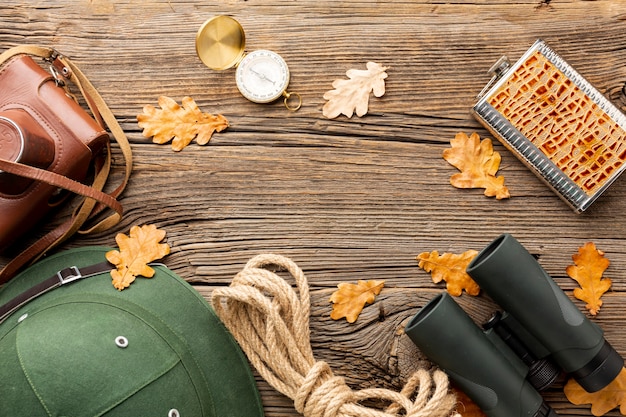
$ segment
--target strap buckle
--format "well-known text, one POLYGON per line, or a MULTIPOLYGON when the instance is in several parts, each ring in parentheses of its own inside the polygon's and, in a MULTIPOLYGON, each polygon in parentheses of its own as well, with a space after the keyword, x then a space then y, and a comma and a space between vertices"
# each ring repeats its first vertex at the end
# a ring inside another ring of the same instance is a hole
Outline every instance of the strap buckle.
POLYGON ((69 74, 69 68, 67 68, 61 60, 63 56, 57 51, 51 48, 50 55, 44 59, 49 65, 49 70, 55 81, 56 85, 61 87, 65 87, 65 79, 68 78, 65 74, 69 74))
POLYGON ((79 102, 70 90, 67 81, 71 79, 72 73, 70 68, 63 60, 63 55, 56 50, 52 49, 49 56, 43 60, 49 63, 49 71, 52 76, 57 87, 60 87, 64 89, 68 97, 77 102, 79 102))
POLYGON ((84 278, 80 271, 76 266, 72 266, 59 271, 56 274, 60 282, 60 285, 64 285, 70 283, 79 279, 84 278))
POLYGON ((49 54, 47 57, 43 57, 43 58, 46 62, 51 63, 59 57, 62 56, 60 52, 53 48, 49 48, 49 54))

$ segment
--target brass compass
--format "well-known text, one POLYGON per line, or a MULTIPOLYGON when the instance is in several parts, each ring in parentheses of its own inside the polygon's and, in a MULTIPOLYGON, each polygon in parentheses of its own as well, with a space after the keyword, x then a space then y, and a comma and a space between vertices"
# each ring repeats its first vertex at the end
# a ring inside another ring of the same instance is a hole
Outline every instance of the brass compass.
POLYGON ((298 93, 287 92, 290 76, 288 67, 284 59, 278 54, 269 50, 256 50, 245 55, 245 34, 241 25, 232 17, 221 15, 209 19, 199 29, 196 36, 196 50, 199 57, 206 66, 214 70, 225 70, 236 66, 236 84, 242 95, 249 100, 256 103, 270 103, 283 96, 285 106, 288 110, 295 111, 301 107, 302 101, 301 97, 298 93))

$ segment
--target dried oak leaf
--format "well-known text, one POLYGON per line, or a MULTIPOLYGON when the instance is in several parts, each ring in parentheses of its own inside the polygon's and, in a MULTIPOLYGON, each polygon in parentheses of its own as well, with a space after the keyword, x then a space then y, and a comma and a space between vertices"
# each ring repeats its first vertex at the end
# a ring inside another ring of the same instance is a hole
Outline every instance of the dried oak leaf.
POLYGON ((160 110, 151 105, 144 106, 143 113, 137 116, 139 126, 144 129, 142 133, 145 137, 153 137, 153 143, 164 144, 172 140, 172 149, 177 152, 189 145, 194 138, 199 145, 206 145, 210 140, 214 132, 220 132, 228 127, 228 121, 224 116, 202 113, 195 102, 191 97, 182 98, 182 106, 178 105, 175 100, 162 95, 158 100, 160 110))
POLYGON ((451 185, 458 188, 485 188, 484 194, 489 197, 495 196, 498 200, 511 197, 509 191, 504 184, 504 176, 495 177, 501 160, 500 154, 493 150, 491 139, 485 139, 481 141, 477 133, 472 133, 469 137, 464 133, 461 132, 456 135, 454 139, 450 141, 452 147, 444 150, 443 157, 446 161, 461 171, 461 172, 451 176, 450 181, 451 185))
POLYGON ((567 398, 574 405, 591 404, 591 413, 595 416, 602 416, 613 409, 619 406, 621 415, 626 415, 626 368, 623 368, 616 378, 611 383, 601 390, 594 393, 589 393, 585 390, 572 378, 565 384, 564 391, 567 398))
POLYGON ((384 286, 385 280, 358 280, 357 284, 347 283, 341 283, 336 286, 340 288, 331 295, 330 300, 333 304, 333 308, 330 317, 334 320, 338 320, 344 317, 350 323, 354 323, 357 319, 362 310, 366 304, 370 304, 374 302, 375 298, 381 291, 384 286))
POLYGON ((388 76, 385 71, 389 68, 373 62, 367 62, 366 66, 368 70, 359 70, 351 69, 346 72, 349 80, 337 79, 332 84, 334 90, 327 91, 322 98, 329 101, 323 107, 323 115, 328 118, 331 119, 343 114, 349 118, 355 113, 359 118, 367 113, 369 100, 369 96, 372 91, 376 97, 381 97, 385 92, 385 84, 384 80, 388 76))
POLYGON ((594 243, 590 242, 579 248, 578 253, 572 256, 575 265, 569 265, 566 269, 567 274, 579 284, 580 288, 574 288, 574 296, 578 299, 587 303, 586 307, 590 314, 595 316, 599 311, 602 304, 601 296, 610 288, 612 281, 608 278, 602 279, 602 275, 609 265, 611 261, 604 257, 604 252, 597 249, 594 243))
POLYGON ((476 296, 480 293, 480 288, 476 282, 466 273, 467 266, 476 256, 478 252, 474 250, 469 250, 461 254, 444 253, 443 255, 439 255, 438 251, 420 253, 416 258, 419 261, 418 266, 431 274, 432 279, 434 283, 438 283, 442 281, 446 281, 446 288, 449 293, 454 296, 461 296, 463 289, 470 295, 476 296))
POLYGON ((147 264, 151 262, 160 259, 170 253, 170 248, 168 244, 160 243, 165 237, 166 232, 158 229, 153 225, 145 225, 141 227, 137 226, 133 226, 130 230, 129 236, 119 233, 116 237, 116 241, 120 250, 113 250, 106 253, 106 259, 110 262, 115 265, 117 269, 111 271, 112 281, 114 287, 120 291, 128 287, 134 281, 137 276, 143 276, 149 278, 153 276, 155 271, 147 264))

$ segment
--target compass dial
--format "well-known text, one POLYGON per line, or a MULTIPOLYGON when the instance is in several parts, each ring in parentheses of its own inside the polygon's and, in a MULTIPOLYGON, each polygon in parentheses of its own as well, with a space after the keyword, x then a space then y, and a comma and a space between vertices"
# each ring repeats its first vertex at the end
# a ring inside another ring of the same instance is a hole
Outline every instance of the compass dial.
POLYGON ((268 50, 257 50, 248 54, 242 59, 237 68, 236 77, 237 85, 242 95, 251 101, 258 103, 268 103, 273 101, 280 97, 285 91, 289 82, 289 70, 285 61, 277 54, 268 50))

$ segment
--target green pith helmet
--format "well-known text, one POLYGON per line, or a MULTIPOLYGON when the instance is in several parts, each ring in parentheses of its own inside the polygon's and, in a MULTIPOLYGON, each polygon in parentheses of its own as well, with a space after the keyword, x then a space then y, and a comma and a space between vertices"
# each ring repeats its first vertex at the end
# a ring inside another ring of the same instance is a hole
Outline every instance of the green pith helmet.
MULTIPOLYGON (((187 283, 164 266, 155 266, 155 276, 150 279, 138 278, 127 290, 119 291, 112 286, 110 273, 105 272, 60 286, 33 299, 6 318, 0 325, 0 416, 24 416, 93 417, 97 416, 196 417, 263 417, 263 410, 253 375, 241 350, 205 300, 187 283)), ((0 307, 66 268, 88 266, 105 262, 106 248, 92 247, 69 250, 45 259, 26 270, 0 289, 0 307)))

